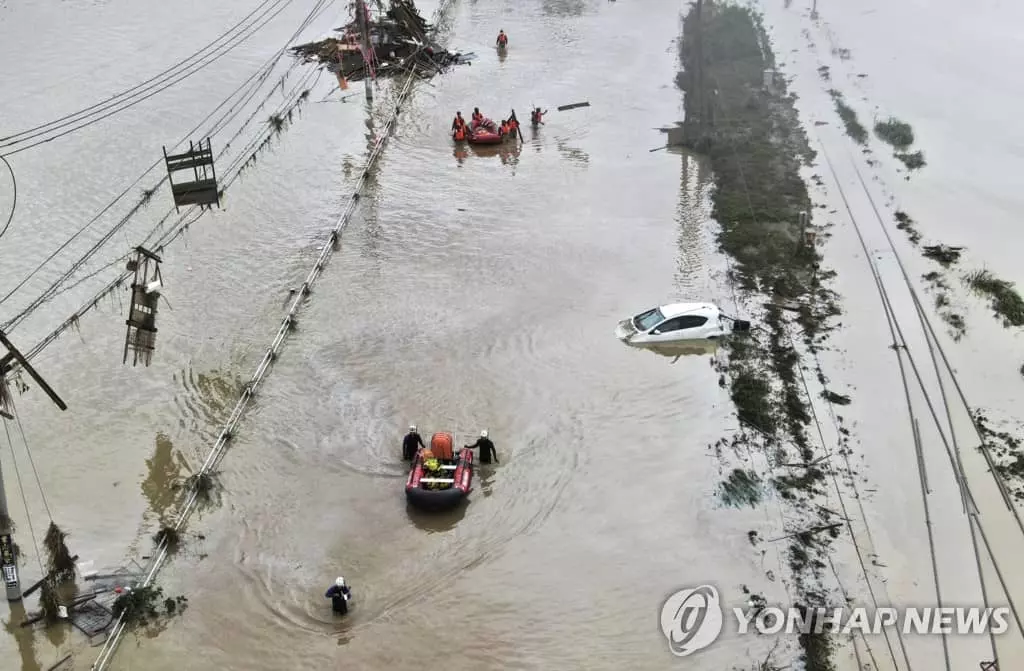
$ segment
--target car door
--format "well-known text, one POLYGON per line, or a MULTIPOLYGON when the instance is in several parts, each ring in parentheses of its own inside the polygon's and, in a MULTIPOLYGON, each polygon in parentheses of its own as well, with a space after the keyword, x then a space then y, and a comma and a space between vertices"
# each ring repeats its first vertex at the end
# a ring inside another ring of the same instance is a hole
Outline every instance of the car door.
POLYGON ((680 324, 677 334, 677 338, 692 339, 705 339, 710 332, 708 318, 701 315, 686 315, 679 318, 680 324))
POLYGON ((651 342, 666 342, 678 339, 679 335, 679 329, 682 328, 681 317, 676 317, 664 321, 648 332, 647 340, 651 342))

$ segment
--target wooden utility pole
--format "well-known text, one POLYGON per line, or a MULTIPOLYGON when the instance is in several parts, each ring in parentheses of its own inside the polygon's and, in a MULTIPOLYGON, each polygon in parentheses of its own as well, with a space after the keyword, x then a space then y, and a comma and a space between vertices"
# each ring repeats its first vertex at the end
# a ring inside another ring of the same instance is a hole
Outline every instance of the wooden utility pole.
MULTIPOLYGON (((0 569, 8 602, 21 601, 22 595, 14 546, 10 514, 4 489, 2 468, 0 468, 0 569)), ((0 359, 0 413, 5 419, 13 419, 13 408, 6 407, 6 401, 11 392, 7 384, 7 375, 13 368, 15 363, 21 366, 62 411, 68 408, 65 403, 28 362, 18 349, 9 341, 4 332, 0 330, 0 342, 6 349, 8 353, 0 359)))
POLYGON ((370 36, 370 26, 367 17, 368 11, 364 0, 356 0, 357 24, 361 31, 364 62, 364 76, 365 88, 367 100, 372 101, 373 97, 371 74, 372 73, 373 49, 370 36))

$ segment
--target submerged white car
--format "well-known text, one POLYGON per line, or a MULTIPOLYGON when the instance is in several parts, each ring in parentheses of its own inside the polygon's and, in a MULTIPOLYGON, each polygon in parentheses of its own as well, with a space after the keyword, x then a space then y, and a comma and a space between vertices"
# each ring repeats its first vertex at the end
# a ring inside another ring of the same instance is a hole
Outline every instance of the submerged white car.
POLYGON ((654 308, 619 322, 616 331, 617 338, 624 342, 636 345, 666 343, 691 340, 708 340, 718 338, 731 332, 727 320, 716 305, 706 303, 674 303, 654 308))

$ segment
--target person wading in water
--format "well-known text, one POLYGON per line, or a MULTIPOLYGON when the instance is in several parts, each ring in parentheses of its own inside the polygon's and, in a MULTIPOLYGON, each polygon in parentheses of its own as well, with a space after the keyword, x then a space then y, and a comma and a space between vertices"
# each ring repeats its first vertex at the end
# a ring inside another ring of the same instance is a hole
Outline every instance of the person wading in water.
POLYGON ((493 443, 488 437, 488 430, 482 430, 480 437, 473 445, 467 445, 463 448, 470 449, 480 448, 480 464, 491 464, 492 455, 495 463, 500 463, 498 459, 495 447, 493 443))
POLYGON ((403 459, 410 462, 415 456, 417 451, 417 447, 424 448, 425 446, 420 435, 417 431, 416 425, 411 425, 407 434, 403 440, 403 459))

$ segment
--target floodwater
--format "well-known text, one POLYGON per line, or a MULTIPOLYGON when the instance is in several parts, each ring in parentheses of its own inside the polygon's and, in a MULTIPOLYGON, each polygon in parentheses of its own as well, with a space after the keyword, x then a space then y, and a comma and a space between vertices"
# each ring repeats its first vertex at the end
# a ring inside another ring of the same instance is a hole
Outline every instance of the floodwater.
MULTIPOLYGON (((867 494, 859 541, 880 565, 870 570, 885 583, 877 592, 879 602, 920 605, 1020 606, 1024 586, 1011 568, 1024 549, 1020 512, 1005 504, 984 459, 966 407, 981 409, 1009 431, 1021 398, 1019 333, 1003 329, 984 304, 967 296, 953 273, 954 306, 966 316, 968 336, 954 344, 918 277, 934 269, 895 227, 892 211, 903 208, 917 221, 925 244, 965 245, 963 270, 987 267, 1000 277, 1020 283, 1020 270, 1007 245, 1015 195, 1006 185, 1005 167, 1019 152, 1020 130, 993 111, 1021 92, 1010 85, 970 75, 976 64, 1018 60, 1023 56, 992 27, 1013 24, 1011 5, 983 2, 966 17, 954 6, 921 8, 908 3, 819 4, 819 20, 811 20, 808 3, 765 3, 766 16, 794 91, 820 161, 813 169, 825 179, 818 216, 833 225, 825 258, 839 274, 847 327, 833 336, 834 351, 821 357, 841 393, 852 387, 853 406, 838 409, 852 427, 867 494), (825 89, 842 90, 866 127, 891 114, 912 124, 929 165, 907 182, 890 152, 875 140, 872 166, 845 135, 825 89), (884 288, 900 333, 893 335, 872 272, 873 264, 884 288), (977 113, 948 104, 950 90, 967 99, 986 100, 977 113), (910 286, 922 303, 939 347, 929 347, 929 325, 919 320, 910 286), (917 455, 908 404, 920 428, 921 455, 917 455), (967 484, 961 492, 952 464, 961 463, 967 484), (956 24, 958 38, 949 42, 934 38, 956 24), (900 364, 904 366, 910 398, 903 399, 900 364), (822 82, 818 68, 828 67, 832 81, 822 82), (973 526, 961 498, 977 513, 973 526), (897 355, 890 347, 895 341, 904 347, 897 355), (936 548, 929 549, 929 523, 936 548), (864 249, 852 221, 860 226, 864 249)), ((992 643, 983 637, 950 637, 946 642, 935 636, 891 640, 894 654, 879 654, 875 668, 969 668, 992 658, 992 643)), ((1024 642, 1016 617, 1010 617, 1010 631, 995 641, 1001 668, 1016 668, 1024 657, 1024 642)))
MULTIPOLYGON (((786 599, 782 554, 750 548, 748 530, 772 539, 793 532, 775 500, 755 510, 723 509, 714 492, 725 468, 706 446, 737 426, 707 349, 653 352, 625 348, 612 336, 617 319, 664 301, 696 296, 753 312, 756 305, 733 305, 706 213, 710 175, 693 158, 655 149, 665 138, 654 130, 680 118, 675 44, 680 6, 577 0, 545 0, 514 8, 483 0, 453 4, 449 45, 480 58, 417 88, 358 211, 235 437, 221 469, 221 505, 194 517, 184 549, 159 576, 168 594, 187 594, 191 608, 155 637, 126 637, 113 668, 279 669, 344 664, 357 668, 415 669, 438 660, 453 668, 726 668, 764 657, 764 642, 732 636, 690 661, 673 660, 657 623, 662 600, 675 589, 709 582, 719 586, 725 606, 744 606, 743 585, 777 603, 786 599), (423 431, 454 430, 467 442, 483 427, 495 438, 501 463, 482 471, 469 505, 450 516, 422 517, 405 508, 399 439, 410 421, 423 431), (516 150, 454 152, 446 131, 456 109, 525 116, 532 103, 551 109, 547 124, 516 150), (340 573, 354 585, 356 607, 342 624, 332 618, 322 590, 340 573), (511 35, 508 57, 499 61, 490 44, 499 27, 511 35), (556 113, 555 106, 586 100, 592 107, 556 113)), ((387 108, 387 87, 379 90, 370 126, 358 82, 343 103, 326 75, 318 80, 295 121, 226 194, 225 209, 205 216, 164 253, 165 295, 154 363, 150 368, 121 366, 125 291, 114 293, 33 361, 70 405, 60 414, 35 388, 17 400, 47 502, 75 552, 104 572, 150 553, 150 537, 174 507, 173 481, 199 467, 284 315, 289 288, 299 286, 344 204, 387 108)), ((938 241, 966 245, 968 261, 1015 280, 1006 223, 1015 206, 1005 161, 1018 133, 990 106, 951 106, 947 94, 995 60, 988 51, 929 39, 908 21, 963 25, 965 35, 1012 23, 1001 16, 964 22, 958 5, 912 14, 912 3, 818 7, 833 39, 852 51, 852 61, 808 52, 799 2, 765 6, 806 116, 831 122, 819 132, 846 190, 857 189, 841 133, 815 73, 821 56, 885 110, 913 123, 931 165, 908 183, 883 163, 872 188, 879 203, 889 191, 938 241), (948 43, 979 67, 939 72, 932 64, 948 43)), ((857 603, 902 604, 935 604, 915 452, 884 311, 828 170, 820 165, 835 226, 826 261, 838 270, 846 317, 822 361, 831 389, 854 399, 822 422, 827 446, 845 425, 853 431, 854 486, 836 484, 826 504, 852 518, 858 547, 840 541, 833 576, 857 603)), ((5 294, 58 246, 284 44, 313 4, 289 5, 264 30, 198 75, 114 118, 12 158, 20 190, 15 223, 4 237, 0 282, 5 294)), ((111 0, 104 3, 0 3, 0 63, 0 88, 9 93, 0 114, 3 134, 84 107, 185 57, 253 9, 236 1, 187 7, 111 0), (39 25, 60 36, 63 49, 37 53, 39 25)), ((946 602, 979 597, 971 540, 947 456, 917 388, 911 388, 921 422, 946 602)), ((971 402, 1005 419, 1020 400, 1014 336, 966 301, 970 334, 960 344, 943 343, 971 402)), ((39 571, 28 522, 41 537, 47 511, 22 446, 15 452, 29 513, 27 518, 10 451, 0 446, 27 584, 39 571)), ((72 652, 74 669, 87 669, 96 657, 80 635, 60 630, 0 637, 0 653, 18 655, 23 670, 45 669, 72 652)), ((6 322, 116 223, 157 172, 0 307, 6 322)), ((117 270, 113 266, 34 311, 11 334, 27 349, 73 313, 117 270)), ((291 63, 282 62, 255 98, 213 143, 216 152, 266 94, 269 101, 218 168, 227 163, 308 71, 292 69, 282 89, 272 90, 291 63)), ((146 236, 170 206, 164 189, 74 279, 103 268, 146 236)), ((996 516, 991 487, 976 467, 961 412, 954 420, 981 517, 996 516)), ((943 668, 941 639, 905 641, 914 668, 943 668)), ((908 669, 896 639, 870 642, 874 668, 908 669)), ((911 309, 891 252, 878 261, 898 310, 911 309)), ((886 243, 863 195, 851 207, 876 248, 886 243)), ((345 9, 331 5, 302 35, 309 40, 344 22, 345 9)), ((955 645, 954 662, 969 669, 986 655, 985 640, 955 645)), ((930 366, 920 327, 906 342, 919 366, 930 366)), ((913 278, 927 269, 907 248, 900 250, 913 278)), ((1012 96, 1012 77, 985 94, 1012 96)), ((931 399, 940 397, 934 372, 925 384, 931 399)), ((843 669, 856 658, 844 648, 843 669)))
MULTIPOLYGON (((781 583, 762 585, 765 560, 749 547, 747 531, 778 537, 778 521, 761 510, 725 510, 714 493, 722 474, 709 445, 736 423, 707 351, 668 356, 625 348, 613 338, 617 319, 659 303, 695 295, 725 301, 706 212, 709 176, 694 159, 655 149, 665 137, 653 129, 678 120, 682 101, 674 84, 679 6, 550 0, 509 9, 493 2, 455 3, 450 28, 452 47, 478 53, 478 60, 418 88, 352 222, 236 436, 221 469, 222 506, 194 517, 184 549, 159 576, 168 594, 187 594, 191 608, 155 638, 126 638, 113 668, 282 669, 344 664, 359 668, 421 668, 428 658, 454 668, 658 668, 674 663, 658 625, 661 602, 675 589, 711 581, 727 606, 744 606, 747 583, 776 602, 786 597, 781 583), (410 421, 424 432, 453 429, 464 442, 488 427, 502 462, 482 471, 469 505, 451 517, 425 518, 406 509, 398 441, 410 421), (455 153, 446 130, 455 111, 477 106, 497 119, 512 107, 524 118, 533 102, 551 110, 546 124, 515 151, 455 153), (332 617, 322 591, 340 573, 355 587, 355 610, 340 624, 332 617), (500 63, 489 44, 500 27, 511 35, 509 55, 500 63), (581 101, 592 107, 559 113, 554 107, 581 101)), ((300 284, 349 194, 373 135, 359 94, 342 103, 324 76, 292 125, 226 195, 225 209, 203 218, 163 254, 166 305, 161 307, 157 352, 151 368, 121 366, 124 292, 116 293, 33 361, 69 403, 61 414, 34 389, 18 402, 53 518, 71 532, 72 550, 104 572, 150 552, 151 537, 173 506, 173 481, 199 466, 284 314, 288 290, 300 284)), ((115 120, 15 157, 21 201, 2 270, 3 286, 11 286, 173 142, 276 50, 309 9, 290 6, 264 33, 196 77, 115 120)), ((102 92, 156 71, 210 39, 250 7, 234 2, 193 10, 112 2, 66 6, 59 15, 24 3, 4 7, 4 62, 27 62, 23 71, 1 73, 15 103, 5 105, 3 125, 18 128, 92 102, 102 92), (44 53, 27 60, 29 27, 48 22, 74 55, 44 53), (155 49, 171 36, 189 46, 155 49)), ((97 653, 66 632, 31 638, 23 632, 1 644, 20 652, 22 669, 43 669, 72 651, 74 668, 88 668, 97 653)), ((104 281, 101 275, 37 310, 12 332, 17 343, 33 343, 73 312, 104 281)), ((162 190, 136 222, 119 232, 86 272, 114 260, 151 229, 169 204, 162 190)), ((708 669, 746 662, 762 645, 730 637, 700 658, 708 669)), ((20 450, 28 506, 37 535, 46 514, 20 450)), ((59 267, 44 271, 9 303, 20 308, 58 276, 59 267)), ((304 34, 311 38, 344 21, 333 7, 304 34)), ((67 251, 81 253, 117 220, 109 217, 67 251)), ((373 124, 379 127, 388 108, 385 86, 378 94, 373 124)), ((18 490, 11 488, 14 519, 26 520, 18 490)), ((23 569, 27 582, 36 574, 32 555, 23 569)), ((18 540, 26 550, 32 544, 21 523, 18 540)))

